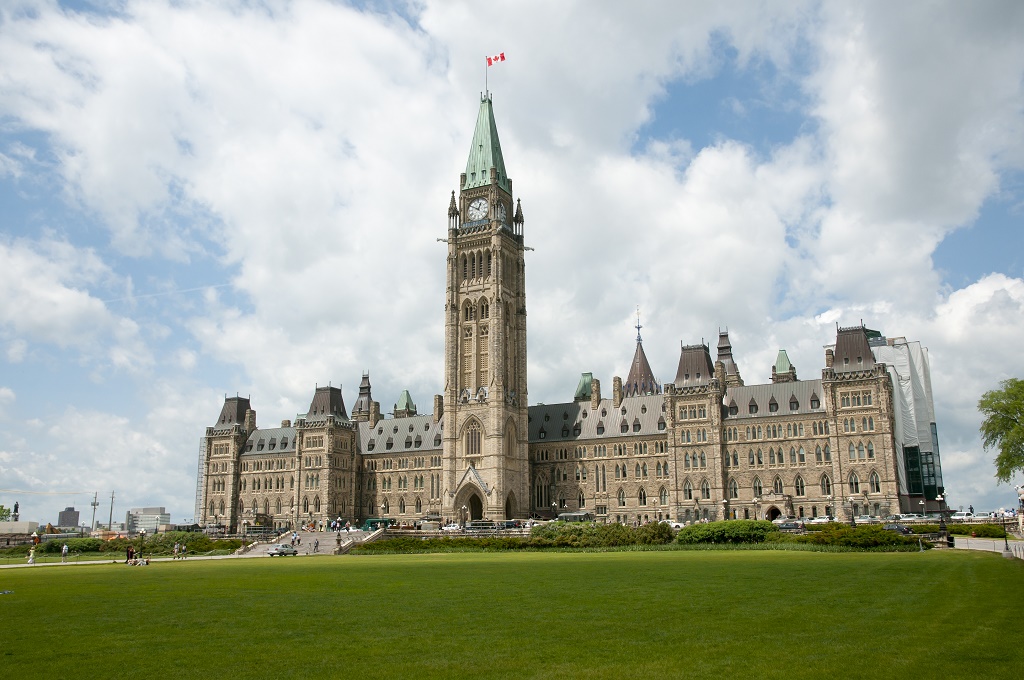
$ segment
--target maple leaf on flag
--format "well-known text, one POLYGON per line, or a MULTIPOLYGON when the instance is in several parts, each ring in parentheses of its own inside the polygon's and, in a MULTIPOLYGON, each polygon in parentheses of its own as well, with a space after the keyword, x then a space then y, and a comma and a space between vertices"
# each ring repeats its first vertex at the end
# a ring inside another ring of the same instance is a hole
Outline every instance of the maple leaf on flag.
POLYGON ((496 63, 501 61, 505 61, 505 57, 504 52, 502 52, 495 56, 490 56, 486 57, 487 65, 490 66, 496 63))

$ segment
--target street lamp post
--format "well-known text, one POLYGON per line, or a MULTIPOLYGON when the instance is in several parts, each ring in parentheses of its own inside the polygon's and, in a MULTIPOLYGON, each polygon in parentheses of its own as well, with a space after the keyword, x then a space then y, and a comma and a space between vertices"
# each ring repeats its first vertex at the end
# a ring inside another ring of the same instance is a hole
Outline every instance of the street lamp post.
POLYGON ((551 504, 552 512, 552 519, 556 519, 557 517, 557 503, 553 501, 551 504))
POLYGON ((755 513, 754 520, 759 520, 760 518, 759 508, 761 499, 758 495, 753 498, 755 513))
POLYGON ((852 528, 856 528, 855 514, 854 509, 856 503, 854 497, 850 496, 847 500, 850 506, 850 519, 849 523, 852 528))
POLYGON ((468 509, 466 505, 463 505, 461 508, 463 523, 463 528, 466 525, 468 517, 468 509))
POLYGON ((922 509, 921 512, 922 518, 926 518, 926 500, 922 499, 919 503, 922 509))
POLYGON ((727 498, 720 501, 722 506, 722 520, 729 520, 728 513, 728 502, 727 498))
POLYGON ((1003 557, 1008 558, 1012 558, 1013 556, 1010 550, 1008 543, 1008 535, 1006 532, 1006 516, 1004 511, 1001 518, 1003 531, 1004 531, 1004 546, 1003 557))
POLYGON ((831 494, 827 494, 823 497, 826 503, 825 510, 825 515, 831 519, 833 518, 831 502, 833 498, 831 494))
POLYGON ((143 527, 139 529, 140 544, 138 554, 141 556, 143 553, 144 542, 146 531, 143 527))

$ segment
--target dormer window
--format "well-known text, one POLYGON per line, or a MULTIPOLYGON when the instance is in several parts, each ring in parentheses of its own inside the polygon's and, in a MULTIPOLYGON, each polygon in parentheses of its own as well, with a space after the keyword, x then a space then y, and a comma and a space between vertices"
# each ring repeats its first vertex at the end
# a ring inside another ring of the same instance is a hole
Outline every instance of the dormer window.
POLYGON ((597 430, 596 430, 598 435, 603 435, 605 430, 605 428, 603 424, 603 421, 599 421, 598 425, 597 426, 597 430))
POLYGON ((820 402, 816 394, 812 394, 810 401, 810 406, 812 409, 816 409, 820 408, 820 402))
POLYGON ((367 446, 367 450, 369 451, 373 451, 375 447, 375 440, 372 439, 368 441, 367 446))
POLYGON ((287 448, 288 444, 288 438, 284 436, 281 440, 281 448, 283 449, 287 448))
POLYGON ((751 401, 748 406, 748 412, 751 414, 756 414, 758 411, 758 406, 754 400, 751 400, 751 401))
POLYGON ((791 398, 789 406, 791 411, 795 411, 799 410, 799 404, 798 400, 794 397, 792 398, 791 398))

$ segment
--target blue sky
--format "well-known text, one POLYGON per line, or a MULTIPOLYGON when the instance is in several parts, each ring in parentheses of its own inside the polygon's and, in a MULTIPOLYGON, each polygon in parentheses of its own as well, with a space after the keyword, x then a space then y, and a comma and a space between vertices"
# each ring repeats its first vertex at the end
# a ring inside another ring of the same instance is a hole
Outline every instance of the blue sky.
POLYGON ((442 388, 443 234, 448 197, 464 165, 482 83, 483 55, 503 50, 508 58, 489 72, 505 160, 527 218, 530 403, 568 400, 583 370, 607 381, 629 369, 636 306, 643 315, 645 348, 659 378, 672 380, 680 342, 695 343, 729 327, 737 361, 748 384, 767 381, 778 349, 785 348, 803 378, 818 376, 837 324, 858 323, 922 342, 930 351, 946 483, 952 503, 992 509, 1013 503, 1012 488, 995 485, 991 457, 978 442, 976 400, 1001 379, 1024 372, 1017 345, 1024 329, 1021 219, 1024 157, 1024 11, 1015 3, 785 3, 737 7, 708 2, 650 4, 505 2, 343 3, 308 0, 300 2, 9 2, 0 7, 0 349, 0 489, 0 504, 20 500, 26 516, 47 521, 67 504, 85 509, 93 493, 119 495, 115 515, 139 505, 166 505, 176 519, 191 518, 199 440, 226 394, 250 395, 264 427, 305 410, 317 384, 341 384, 349 406, 365 370, 385 411, 405 388, 424 409, 442 388))

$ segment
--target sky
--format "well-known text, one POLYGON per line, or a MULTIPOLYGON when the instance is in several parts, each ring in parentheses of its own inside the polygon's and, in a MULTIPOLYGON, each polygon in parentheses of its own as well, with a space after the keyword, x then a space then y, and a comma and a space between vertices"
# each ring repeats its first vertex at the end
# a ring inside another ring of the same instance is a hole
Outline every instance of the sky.
POLYGON ((449 198, 464 170, 486 72, 506 165, 526 219, 529 403, 570 401, 582 371, 607 383, 629 371, 640 308, 645 350, 660 381, 672 382, 681 343, 711 342, 727 327, 746 384, 767 383, 779 348, 786 349, 801 378, 818 378, 837 327, 862 323, 889 336, 919 340, 929 351, 944 477, 950 506, 990 510, 1014 505, 1013 487, 995 483, 992 451, 981 449, 977 400, 1004 379, 1024 375, 1024 48, 1024 4, 1017 2, 783 2, 443 1, 395 2, 122 0, 69 2, 6 0, 0 14, 0 505, 20 501, 22 518, 45 522, 73 504, 87 523, 94 492, 101 498, 97 518, 122 518, 130 507, 165 505, 175 521, 192 519, 200 438, 228 395, 249 396, 264 428, 306 411, 317 385, 339 385, 350 409, 364 370, 385 412, 407 388, 423 413, 443 387, 444 243, 449 198), (502 52, 506 59, 487 70, 484 57, 502 52))

